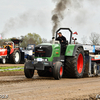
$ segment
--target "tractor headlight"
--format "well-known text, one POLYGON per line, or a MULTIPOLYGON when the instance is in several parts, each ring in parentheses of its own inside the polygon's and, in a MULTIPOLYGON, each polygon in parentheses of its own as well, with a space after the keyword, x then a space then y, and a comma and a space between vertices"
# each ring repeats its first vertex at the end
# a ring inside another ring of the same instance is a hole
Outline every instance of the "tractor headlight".
POLYGON ((36 57, 34 60, 35 61, 37 61, 36 57))
POLYGON ((45 61, 48 61, 48 59, 45 59, 45 61))

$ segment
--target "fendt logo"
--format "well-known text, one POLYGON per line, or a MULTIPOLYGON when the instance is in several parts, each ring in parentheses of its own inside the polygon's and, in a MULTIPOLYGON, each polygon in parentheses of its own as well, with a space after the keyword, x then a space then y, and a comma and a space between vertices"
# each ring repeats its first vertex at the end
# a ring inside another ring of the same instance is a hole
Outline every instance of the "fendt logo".
POLYGON ((42 46, 39 47, 42 48, 42 46))

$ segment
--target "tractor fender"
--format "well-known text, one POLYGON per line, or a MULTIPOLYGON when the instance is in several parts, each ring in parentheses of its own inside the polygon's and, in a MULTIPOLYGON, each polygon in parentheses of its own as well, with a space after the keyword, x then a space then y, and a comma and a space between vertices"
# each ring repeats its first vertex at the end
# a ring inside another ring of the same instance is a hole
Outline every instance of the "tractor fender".
POLYGON ((83 48, 83 46, 81 45, 75 45, 73 53, 72 57, 73 56, 75 56, 76 50, 79 48, 83 48))
POLYGON ((11 55, 14 51, 14 49, 11 49, 10 53, 11 55))
POLYGON ((75 44, 69 44, 66 49, 65 54, 65 56, 75 56, 75 54, 78 48, 83 48, 83 46, 78 44, 77 45, 75 44))

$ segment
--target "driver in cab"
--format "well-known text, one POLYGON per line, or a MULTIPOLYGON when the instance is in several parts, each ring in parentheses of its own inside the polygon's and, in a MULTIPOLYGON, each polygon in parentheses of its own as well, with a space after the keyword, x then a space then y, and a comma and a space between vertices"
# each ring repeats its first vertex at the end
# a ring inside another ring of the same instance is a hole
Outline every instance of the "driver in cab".
POLYGON ((57 33, 59 36, 56 40, 60 41, 61 45, 62 43, 65 44, 66 43, 66 39, 62 34, 60 31, 59 33, 57 33))
POLYGON ((60 42, 61 46, 61 54, 64 54, 65 50, 64 47, 66 44, 66 39, 62 34, 61 32, 57 33, 57 34, 60 36, 55 39, 58 40, 60 42))

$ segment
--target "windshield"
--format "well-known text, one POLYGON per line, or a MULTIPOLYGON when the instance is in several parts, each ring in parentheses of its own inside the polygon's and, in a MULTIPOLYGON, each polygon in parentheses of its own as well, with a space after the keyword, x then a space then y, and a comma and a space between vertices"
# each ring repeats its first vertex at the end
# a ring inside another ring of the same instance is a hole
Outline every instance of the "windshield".
POLYGON ((34 49, 34 45, 28 45, 26 49, 29 50, 33 50, 34 49))

